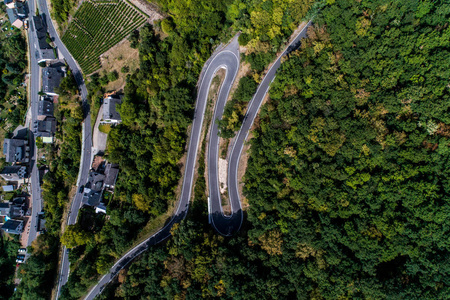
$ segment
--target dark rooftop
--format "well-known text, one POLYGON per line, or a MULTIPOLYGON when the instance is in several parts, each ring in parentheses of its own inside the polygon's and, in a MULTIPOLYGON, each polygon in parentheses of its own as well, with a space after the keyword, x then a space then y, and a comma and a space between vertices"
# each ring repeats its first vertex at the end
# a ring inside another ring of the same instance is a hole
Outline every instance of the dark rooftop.
POLYGON ((45 231, 46 227, 46 221, 43 214, 39 214, 38 221, 38 232, 40 232, 45 231))
POLYGON ((119 165, 117 164, 112 164, 110 163, 106 165, 105 171, 105 175, 106 177, 104 183, 106 188, 107 187, 114 187, 119 171, 119 165))
POLYGON ((47 42, 47 29, 44 25, 40 16, 33 16, 33 20, 35 33, 36 34, 40 50, 41 49, 52 49, 52 48, 47 42))
POLYGON ((120 98, 116 96, 111 96, 104 99, 103 108, 103 120, 108 121, 108 120, 117 121, 121 122, 121 118, 119 113, 117 110, 117 104, 121 104, 121 98, 120 98))
POLYGON ((46 117, 45 120, 38 120, 37 123, 37 128, 36 135, 42 137, 51 137, 56 131, 56 119, 53 117, 46 117))
POLYGON ((8 233, 13 234, 19 234, 22 232, 23 226, 23 221, 19 220, 13 220, 9 219, 1 228, 1 229, 8 233))
POLYGON ((55 89, 59 87, 61 81, 65 74, 65 68, 63 64, 54 64, 43 69, 42 80, 43 88, 43 92, 45 93, 57 95, 55 89))
POLYGON ((13 163, 22 163, 27 162, 27 159, 28 141, 20 139, 4 139, 3 148, 3 153, 5 157, 6 162, 13 163))
POLYGON ((49 100, 48 98, 44 98, 44 100, 39 101, 38 106, 38 114, 44 116, 53 116, 54 108, 54 106, 53 101, 49 100))
POLYGON ((23 2, 17 1, 15 3, 16 10, 17 8, 17 13, 20 18, 26 18, 28 14, 28 9, 27 2, 23 2))
MULTIPOLYGON (((7 176, 5 177, 10 177, 7 175, 14 174, 18 174, 16 175, 20 178, 24 178, 26 171, 26 167, 22 166, 20 166, 14 165, 16 166, 8 166, 4 167, 0 173, 0 175, 5 175, 7 176)), ((1 176, 3 177, 5 176, 1 176)))

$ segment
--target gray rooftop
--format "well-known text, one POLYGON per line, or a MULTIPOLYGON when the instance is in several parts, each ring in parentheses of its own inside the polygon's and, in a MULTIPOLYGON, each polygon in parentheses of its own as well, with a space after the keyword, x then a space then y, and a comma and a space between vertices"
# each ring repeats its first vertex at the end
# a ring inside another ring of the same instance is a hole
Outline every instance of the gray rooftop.
POLYGON ((8 203, 0 203, 0 216, 9 216, 10 210, 10 204, 8 203))
MULTIPOLYGON (((7 180, 5 177, 7 177, 7 178, 11 175, 17 175, 15 176, 11 176, 15 178, 18 177, 19 179, 24 178, 24 176, 26 172, 26 167, 24 166, 5 166, 0 173, 0 175, 4 175, 5 176, 1 176, 7 180)), ((12 180, 14 179, 10 179, 8 180, 12 180)))
POLYGON ((6 162, 13 163, 22 163, 27 162, 27 155, 28 141, 20 139, 4 139, 3 148, 3 153, 5 157, 6 162))
POLYGON ((91 171, 89 174, 88 181, 85 186, 83 197, 83 203, 91 206, 95 206, 99 205, 100 202, 103 189, 103 184, 106 177, 104 174, 99 174, 101 173, 91 171))
POLYGON ((32 20, 33 18, 34 29, 32 25, 31 30, 35 30, 35 34, 38 42, 40 53, 40 59, 55 59, 53 49, 47 42, 47 29, 44 25, 40 16, 33 16, 32 20))
POLYGON ((117 164, 112 164, 110 163, 106 165, 105 171, 105 175, 106 177, 104 181, 105 186, 108 187, 114 186, 119 172, 119 165, 117 164))
POLYGON ((117 97, 108 97, 104 99, 103 108, 103 118, 106 122, 106 120, 121 121, 121 119, 120 115, 117 110, 117 104, 121 104, 121 99, 117 97))
POLYGON ((51 137, 56 131, 56 119, 53 117, 46 117, 45 120, 38 120, 37 123, 37 128, 36 135, 42 137, 51 137))
POLYGON ((84 196, 83 202, 88 205, 94 207, 99 205, 101 200, 101 192, 92 192, 87 195, 84 196))
POLYGON ((21 205, 11 205, 10 208, 9 217, 13 219, 14 218, 22 217, 24 213, 23 210, 23 206, 21 205))
POLYGON ((1 228, 1 229, 8 233, 13 234, 21 234, 23 227, 23 221, 19 220, 13 220, 9 219, 1 228))
POLYGON ((17 9, 13 8, 6 8, 6 10, 9 20, 11 24, 15 22, 18 18, 19 19, 17 12, 17 9))
POLYGON ((42 116, 53 116, 54 108, 54 106, 53 101, 49 100, 48 98, 44 98, 44 100, 39 101, 38 106, 38 114, 42 116))
POLYGON ((59 87, 61 81, 65 74, 65 72, 63 68, 64 64, 56 64, 47 67, 43 69, 42 74, 42 78, 43 92, 46 93, 52 94, 56 94, 56 90, 55 89, 59 87))
POLYGON ((93 191, 101 191, 103 186, 103 182, 104 182, 106 176, 97 172, 90 172, 89 174, 88 181, 85 186, 93 191))

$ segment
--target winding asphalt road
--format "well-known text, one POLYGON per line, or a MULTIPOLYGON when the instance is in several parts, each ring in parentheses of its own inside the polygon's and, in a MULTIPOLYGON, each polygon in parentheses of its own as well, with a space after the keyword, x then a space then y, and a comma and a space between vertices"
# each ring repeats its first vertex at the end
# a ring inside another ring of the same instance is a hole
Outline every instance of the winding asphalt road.
MULTIPOLYGON (((209 212, 209 218, 212 225, 220 235, 228 236, 239 230, 243 219, 243 215, 240 203, 238 198, 230 198, 231 216, 224 215, 223 211, 220 191, 218 163, 219 157, 219 143, 220 139, 218 135, 218 120, 222 119, 222 114, 232 86, 237 74, 239 67, 239 45, 236 37, 226 46, 227 59, 223 68, 227 70, 225 79, 220 89, 216 103, 214 114, 209 137, 208 150, 208 170, 209 192, 208 204, 209 212)), ((208 85, 205 89, 210 90, 208 85)))
POLYGON ((201 76, 192 126, 189 143, 181 196, 175 213, 171 220, 160 230, 154 235, 144 241, 132 249, 119 259, 106 275, 103 276, 100 280, 90 291, 85 299, 94 299, 103 289, 117 274, 124 267, 150 247, 166 239, 171 236, 170 230, 174 224, 181 221, 186 216, 188 209, 191 195, 198 149, 210 85, 215 74, 219 69, 223 68, 227 70, 225 79, 222 86, 228 86, 227 91, 220 91, 220 94, 225 93, 227 95, 236 75, 239 65, 239 60, 236 55, 237 45, 237 36, 230 44, 219 52, 213 55, 205 65, 203 75, 201 76))
MULTIPOLYGON (((241 155, 244 144, 262 103, 269 89, 270 85, 275 78, 276 72, 280 66, 282 57, 297 49, 302 38, 306 37, 307 29, 311 24, 310 20, 306 25, 297 35, 269 69, 249 104, 248 108, 241 127, 234 141, 234 144, 229 158, 228 167, 228 193, 229 199, 232 209, 232 213, 231 217, 223 214, 220 197, 214 196, 210 193, 210 206, 214 208, 212 211, 212 224, 217 232, 225 236, 229 236, 239 231, 243 220, 241 205, 239 194, 238 173, 238 168, 241 155)), ((217 154, 210 163, 217 165, 218 159, 217 154)), ((216 137, 218 142, 217 136, 212 135, 211 140, 216 137)), ((209 176, 214 175, 210 172, 209 176)))
POLYGON ((300 32, 288 47, 270 68, 249 105, 247 113, 232 150, 228 174, 230 197, 232 212, 231 216, 224 216, 219 192, 218 171, 218 141, 216 120, 221 118, 226 100, 239 68, 239 57, 237 36, 221 51, 213 55, 205 65, 200 81, 190 138, 184 176, 181 196, 174 216, 161 230, 132 249, 116 262, 107 274, 103 276, 100 280, 90 291, 85 299, 89 300, 93 299, 102 292, 105 286, 116 276, 118 272, 150 247, 170 237, 170 230, 175 222, 179 222, 186 216, 191 196, 195 166, 202 126, 210 86, 216 72, 222 68, 226 70, 225 78, 221 88, 215 110, 210 139, 210 144, 208 152, 210 193, 209 202, 209 213, 212 224, 219 233, 227 236, 236 233, 240 228, 243 217, 238 193, 237 168, 244 143, 264 98, 268 91, 271 82, 275 79, 275 74, 281 63, 281 57, 293 50, 298 44, 301 38, 306 37, 306 29, 311 23, 309 22, 305 28, 300 32))
MULTIPOLYGON (((39 11, 43 20, 46 25, 50 36, 55 45, 66 61, 74 76, 77 83, 82 102, 84 117, 82 137, 83 137, 81 158, 77 186, 84 185, 87 181, 92 159, 91 154, 92 143, 91 118, 87 96, 88 92, 80 68, 59 37, 51 20, 46 0, 37 0, 39 11)), ((64 246, 59 282, 58 281, 57 298, 59 295, 61 287, 67 282, 69 272, 69 265, 67 249, 64 246)), ((77 219, 78 213, 82 203, 82 192, 81 194, 77 188, 77 192, 72 202, 67 224, 70 225, 75 224, 77 219)), ((37 65, 37 62, 33 62, 33 56, 31 64, 37 65)), ((37 117, 37 107, 35 115, 33 110, 33 115, 37 117)), ((30 10, 30 15, 34 15, 34 13, 30 10)), ((33 214, 37 213, 33 209, 33 214)), ((31 6, 32 1, 29 1, 31 6)))

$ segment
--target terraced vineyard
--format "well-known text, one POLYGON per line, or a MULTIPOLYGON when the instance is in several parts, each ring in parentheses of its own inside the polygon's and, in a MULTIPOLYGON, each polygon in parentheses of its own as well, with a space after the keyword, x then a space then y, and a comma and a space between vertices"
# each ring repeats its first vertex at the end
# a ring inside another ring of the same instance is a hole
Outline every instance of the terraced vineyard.
POLYGON ((146 22, 146 17, 130 4, 123 0, 89 0, 82 3, 62 38, 62 40, 79 64, 85 74, 89 74, 95 71, 101 67, 99 56, 107 51, 134 30, 146 22))

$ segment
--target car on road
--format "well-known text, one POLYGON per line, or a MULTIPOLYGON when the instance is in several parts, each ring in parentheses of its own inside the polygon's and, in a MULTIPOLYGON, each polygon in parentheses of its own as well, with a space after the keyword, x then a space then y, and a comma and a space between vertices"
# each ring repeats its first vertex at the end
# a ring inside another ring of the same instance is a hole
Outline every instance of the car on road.
POLYGON ((83 193, 84 189, 84 185, 81 185, 79 189, 79 193, 83 193))

